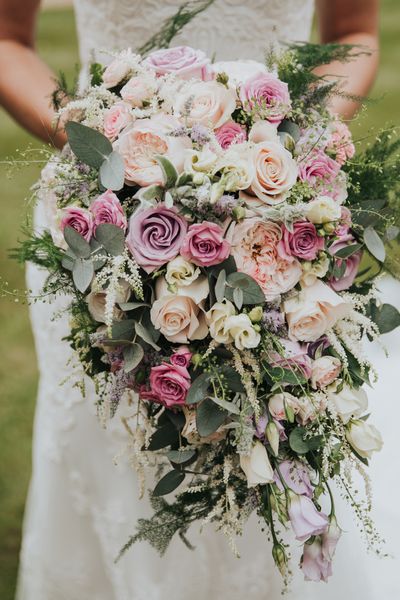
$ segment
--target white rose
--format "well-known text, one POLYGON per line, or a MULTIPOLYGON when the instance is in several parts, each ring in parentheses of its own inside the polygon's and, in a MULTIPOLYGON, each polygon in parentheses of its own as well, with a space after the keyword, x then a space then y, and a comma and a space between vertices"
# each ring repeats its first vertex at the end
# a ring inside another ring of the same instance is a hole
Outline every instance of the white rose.
MULTIPOLYGON (((106 290, 99 290, 101 291, 92 290, 86 297, 86 302, 87 302, 89 311, 94 320, 100 322, 105 323, 106 321, 105 311, 106 297, 106 290)), ((119 280, 118 288, 115 300, 117 304, 127 302, 131 294, 131 289, 128 283, 124 280, 119 280)), ((115 306, 114 309, 114 319, 122 318, 123 312, 115 306)))
POLYGON ((240 455, 240 465, 246 476, 248 487, 254 487, 260 484, 272 483, 274 479, 274 473, 266 449, 262 443, 258 441, 256 441, 251 451, 250 455, 240 455))
POLYGON ((287 300, 283 303, 283 310, 285 314, 289 329, 289 338, 295 341, 315 341, 323 335, 340 319, 344 317, 349 313, 351 306, 346 302, 335 292, 328 286, 319 280, 312 285, 304 288, 294 297, 287 300))
POLYGON ((103 79, 104 85, 108 88, 112 88, 116 86, 128 76, 131 71, 131 67, 127 61, 123 57, 119 57, 114 60, 108 65, 104 71, 103 75, 103 79))
POLYGON ((321 196, 308 203, 306 215, 309 221, 315 224, 322 224, 338 220, 341 216, 341 206, 329 196, 321 196))
POLYGON ((249 317, 245 314, 239 314, 227 318, 225 324, 225 331, 230 334, 234 341, 236 348, 240 350, 254 348, 259 345, 261 338, 260 334, 255 330, 249 317))
POLYGON ((241 152, 234 149, 226 151, 221 159, 218 160, 215 165, 213 171, 213 175, 221 171, 222 175, 221 182, 225 191, 231 191, 244 190, 249 187, 254 176, 254 165, 250 162, 248 148, 247 144, 242 144, 239 146, 245 146, 247 152, 241 152))
POLYGON ((179 255, 167 264, 167 268, 165 278, 168 284, 173 287, 189 286, 191 284, 198 278, 201 272, 200 268, 186 260, 181 256, 179 255))
POLYGON ((249 132, 248 140, 252 142, 257 143, 268 141, 273 141, 279 143, 279 139, 277 135, 277 127, 271 123, 265 120, 261 120, 254 123, 249 132))
POLYGON ((349 423, 346 432, 346 437, 349 443, 360 456, 367 459, 370 458, 374 451, 380 451, 383 446, 383 442, 381 434, 376 428, 376 427, 362 420, 354 420, 349 423))
POLYGON ((336 412, 344 423, 348 423, 352 417, 359 417, 368 409, 368 398, 364 389, 360 388, 357 390, 345 384, 340 392, 328 392, 328 398, 334 405, 336 412))
POLYGON ((285 406, 286 408, 290 407, 296 415, 298 411, 298 399, 291 394, 287 392, 282 392, 271 396, 268 401, 268 408, 270 413, 272 417, 280 421, 286 420, 286 415, 285 406))
POLYGON ((226 331, 225 324, 228 317, 235 315, 235 306, 228 300, 225 299, 221 302, 216 302, 206 314, 207 322, 209 326, 211 337, 219 343, 227 344, 232 342, 233 339, 229 331, 226 331))
POLYGON ((326 397, 321 394, 313 394, 310 396, 304 396, 295 400, 297 400, 296 409, 297 407, 296 418, 300 424, 305 425, 310 422, 315 420, 319 414, 323 414, 325 412, 327 404, 326 397))
POLYGON ((237 84, 244 82, 247 79, 258 73, 263 72, 267 73, 268 71, 265 64, 249 59, 251 60, 225 61, 219 61, 210 66, 215 73, 225 73, 229 78, 229 84, 236 88, 237 84))
POLYGON ((219 127, 229 120, 236 107, 236 94, 234 90, 228 89, 222 84, 215 81, 206 82, 200 81, 187 86, 187 90, 179 94, 174 103, 174 113, 185 118, 189 126, 198 123, 211 128, 215 129, 219 127))
POLYGON ((311 380, 311 384, 314 389, 323 388, 331 384, 338 376, 341 370, 341 362, 338 358, 329 356, 322 356, 313 361, 312 367, 311 380))

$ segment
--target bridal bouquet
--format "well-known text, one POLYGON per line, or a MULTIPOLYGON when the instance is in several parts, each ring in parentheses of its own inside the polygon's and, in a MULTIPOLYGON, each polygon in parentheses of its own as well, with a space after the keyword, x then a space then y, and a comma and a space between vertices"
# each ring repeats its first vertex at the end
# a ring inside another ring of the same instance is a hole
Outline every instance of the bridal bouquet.
MULTIPOLYGON (((352 498, 350 467, 362 472, 373 452, 382 448, 382 437, 368 418, 367 396, 363 387, 375 373, 362 352, 363 334, 373 338, 397 325, 400 317, 394 307, 378 304, 368 261, 359 269, 365 253, 381 264, 385 259, 384 240, 396 235, 389 209, 394 171, 385 161, 391 142, 385 135, 358 158, 347 125, 329 113, 325 103, 335 86, 314 75, 314 65, 348 57, 347 47, 298 45, 278 56, 271 53, 265 65, 249 61, 212 64, 204 53, 184 46, 156 51, 144 58, 128 50, 114 56, 110 66, 92 65, 90 87, 59 111, 70 141, 61 154, 50 158, 36 190, 52 222, 51 231, 34 234, 21 245, 20 255, 50 269, 45 291, 70 293, 71 332, 69 338, 86 373, 95 380, 101 416, 114 416, 123 397, 129 400, 134 418, 123 420, 132 436, 132 456, 140 476, 151 466, 157 482, 151 494, 154 516, 138 522, 138 529, 127 545, 146 539, 163 553, 177 531, 184 541, 191 522, 213 522, 233 542, 254 510, 272 539, 272 555, 282 574, 286 574, 289 551, 281 530, 291 528, 304 547, 301 566, 307 580, 327 580, 340 532, 330 482, 334 477, 346 498, 352 498)), ((374 536, 367 501, 353 504, 367 532, 374 536)))

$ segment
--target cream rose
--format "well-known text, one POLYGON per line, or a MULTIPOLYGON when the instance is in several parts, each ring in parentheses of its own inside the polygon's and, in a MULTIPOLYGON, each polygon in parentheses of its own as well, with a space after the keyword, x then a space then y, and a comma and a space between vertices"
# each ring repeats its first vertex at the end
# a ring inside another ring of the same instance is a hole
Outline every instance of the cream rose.
POLYGON ((112 61, 106 68, 103 73, 102 79, 104 84, 107 88, 111 88, 116 86, 122 81, 127 78, 131 71, 132 70, 128 60, 125 59, 123 54, 112 61))
POLYGON ((338 358, 329 356, 321 356, 312 363, 311 384, 314 389, 323 388, 331 384, 338 376, 341 370, 341 362, 338 358))
POLYGON ((185 287, 191 285, 199 276, 201 272, 199 267, 188 261, 179 255, 168 263, 166 271, 165 278, 169 286, 174 287, 185 287))
POLYGON ((250 319, 247 314, 241 314, 228 317, 225 322, 225 330, 232 338, 237 349, 241 350, 246 349, 255 348, 259 345, 261 338, 260 334, 255 329, 250 319))
POLYGON ((202 339, 208 334, 208 329, 204 309, 204 301, 209 292, 207 277, 201 276, 189 286, 185 287, 178 287, 175 294, 169 291, 167 282, 164 277, 159 277, 156 284, 156 301, 154 302, 150 312, 150 318, 155 328, 159 330, 168 340, 174 343, 187 343, 191 340, 202 339))
POLYGON ((174 113, 184 118, 190 126, 196 123, 215 129, 223 125, 231 116, 236 107, 236 96, 234 91, 215 81, 201 82, 199 81, 187 87, 185 91, 178 94, 173 107, 174 113))
POLYGON ((214 176, 218 172, 222 173, 221 181, 224 191, 235 191, 248 189, 254 177, 254 167, 248 157, 248 144, 241 144, 234 149, 225 151, 224 155, 216 162, 213 171, 214 176))
POLYGON ((250 455, 240 455, 240 465, 246 476, 247 482, 249 488, 254 487, 260 484, 264 485, 268 483, 272 483, 274 479, 274 472, 268 457, 267 451, 263 444, 259 441, 254 442, 250 455))
POLYGON ((348 424, 346 431, 346 438, 349 443, 360 456, 367 459, 371 458, 373 452, 382 450, 383 444, 383 439, 376 427, 362 420, 353 420, 348 424))
POLYGON ((235 314, 235 307, 229 300, 225 299, 221 302, 216 302, 206 314, 207 322, 210 330, 210 334, 213 339, 219 343, 226 344, 231 343, 233 340, 231 333, 225 328, 226 320, 235 314))
MULTIPOLYGON (((106 322, 105 308, 106 306, 106 290, 97 291, 93 289, 86 297, 85 299, 88 305, 89 311, 94 320, 102 323, 106 322)), ((128 283, 124 280, 120 280, 118 284, 118 288, 115 300, 116 304, 127 302, 131 294, 131 289, 128 283)), ((115 319, 121 319, 123 315, 122 311, 115 306, 113 315, 115 319)))
POLYGON ((261 200, 269 205, 273 205, 282 202, 297 180, 298 172, 298 168, 297 164, 290 153, 278 142, 272 141, 266 141, 255 144, 252 154, 255 171, 254 177, 250 187, 251 191, 261 200))
POLYGON ((321 394, 313 394, 309 396, 304 396, 298 399, 296 405, 296 416, 297 420, 300 424, 304 425, 315 420, 319 414, 323 414, 325 411, 327 406, 327 402, 326 397, 321 394))
POLYGON ((316 198, 308 203, 306 215, 309 221, 315 224, 322 224, 339 220, 341 216, 341 206, 330 197, 328 196, 321 196, 316 198))
POLYGON ((286 412, 287 408, 291 408, 295 415, 298 411, 298 399, 290 393, 286 392, 282 392, 271 396, 268 401, 268 408, 270 413, 272 417, 280 421, 286 420, 286 412))
POLYGON ((364 389, 360 388, 357 390, 345 384, 339 393, 331 391, 328 394, 329 401, 332 402, 337 413, 344 423, 348 423, 352 417, 359 417, 368 409, 368 398, 364 389))
POLYGON ((289 329, 289 338, 296 341, 305 341, 309 342, 317 340, 339 320, 347 315, 351 309, 350 304, 346 302, 335 292, 330 287, 318 280, 312 285, 308 287, 304 287, 296 296, 287 300, 283 304, 283 309, 289 329))

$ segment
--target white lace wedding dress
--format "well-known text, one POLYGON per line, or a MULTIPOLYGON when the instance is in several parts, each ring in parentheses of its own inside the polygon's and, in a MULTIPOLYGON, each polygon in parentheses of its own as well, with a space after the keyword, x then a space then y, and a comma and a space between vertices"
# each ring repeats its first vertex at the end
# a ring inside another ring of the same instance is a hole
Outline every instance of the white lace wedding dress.
MULTIPOLYGON (((259 532, 256 518, 252 519, 239 545, 243 556, 240 560, 233 557, 224 537, 207 528, 201 535, 194 527, 189 536, 197 551, 191 552, 176 538, 162 560, 147 544, 136 545, 115 566, 114 558, 134 528, 137 517, 150 513, 147 501, 139 501, 135 474, 124 456, 118 456, 126 448, 127 438, 117 416, 106 431, 101 428, 95 414, 93 388, 88 380, 86 398, 67 380, 63 386, 59 384, 74 370, 66 365, 71 352, 67 343, 60 341, 69 329, 66 319, 51 320, 51 315, 62 308, 66 300, 50 304, 37 303, 31 309, 39 366, 41 374, 34 431, 33 474, 26 511, 19 583, 18 600, 165 600, 170 597, 213 600, 276 599, 280 597, 281 581, 273 567, 266 535, 259 532)), ((252 58, 263 60, 264 50, 271 41, 306 40, 309 36, 313 12, 313 0, 218 0, 187 26, 174 42, 188 44, 216 54, 217 59, 252 58)), ((169 0, 75 0, 84 79, 92 48, 105 49, 140 46, 158 29, 162 20, 176 11, 180 2, 169 0)), ((399 597, 393 561, 368 560, 349 510, 339 506, 348 533, 344 535, 337 553, 336 572, 329 585, 304 584, 300 575, 296 575, 289 598, 326 600, 341 597, 356 600, 392 599, 399 597)), ((386 451, 376 462, 374 473, 378 499, 378 521, 388 536, 399 518, 392 513, 397 501, 386 465, 396 454, 394 434, 386 451), (385 499, 387 511, 379 506, 385 499)), ((377 400, 388 406, 378 414, 390 419, 390 385, 385 381, 375 394, 377 400), (379 390, 389 393, 380 396, 379 390)), ((40 289, 45 274, 29 267, 28 282, 33 292, 40 289)), ((44 202, 36 210, 37 227, 46 227, 48 205, 44 202)))

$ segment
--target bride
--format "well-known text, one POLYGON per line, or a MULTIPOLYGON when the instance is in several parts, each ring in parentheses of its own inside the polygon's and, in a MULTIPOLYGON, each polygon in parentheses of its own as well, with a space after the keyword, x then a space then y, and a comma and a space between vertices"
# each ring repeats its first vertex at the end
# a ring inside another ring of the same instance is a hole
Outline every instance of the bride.
MULTIPOLYGON (((88 380, 85 399, 79 389, 72 386, 73 370, 69 362, 71 351, 62 338, 67 334, 68 324, 65 319, 52 320, 52 315, 62 309, 68 299, 59 299, 51 305, 38 303, 30 308, 41 375, 34 432, 33 473, 26 511, 18 593, 18 600, 160 600, 173 596, 179 600, 187 597, 236 600, 280 597, 281 582, 273 567, 268 540, 259 531, 255 517, 249 524, 240 545, 243 558, 239 561, 231 555, 225 539, 211 531, 192 531, 190 537, 197 550, 191 553, 177 538, 161 560, 148 545, 137 545, 115 566, 114 558, 134 528, 136 520, 150 510, 145 502, 137 500, 138 488, 134 473, 124 452, 128 441, 117 418, 105 432, 96 421, 93 390, 88 380), (59 372, 72 376, 64 385, 60 385, 59 372)), ((173 39, 173 44, 186 44, 203 49, 220 60, 250 58, 262 61, 265 47, 272 42, 308 40, 314 11, 314 0, 254 0, 244 3, 239 0, 216 0, 197 4, 208 5, 173 39)), ((53 75, 34 52, 34 24, 39 0, 0 0, 0 101, 19 123, 36 135, 60 148, 66 142, 63 130, 54 132, 48 99, 53 89, 53 75)), ((174 14, 182 3, 176 0, 75 0, 82 64, 81 81, 84 85, 92 49, 115 49, 130 46, 139 47, 157 31, 164 20, 174 14)), ((349 508, 341 507, 341 519, 346 532, 337 553, 336 572, 328 586, 304 584, 297 575, 288 598, 329 600, 338 597, 371 600, 395 598, 399 593, 394 560, 378 561, 367 556, 349 508)), ((329 65, 324 73, 345 76, 349 92, 364 96, 372 84, 377 66, 377 24, 378 0, 317 0, 317 10, 322 42, 336 41, 369 46, 374 52, 345 65, 329 65)), ((389 470, 382 461, 374 476, 378 485, 377 520, 390 541, 395 539, 396 522, 384 504, 386 491, 395 485, 389 478, 389 470)), ((389 384, 387 378, 375 392, 375 412, 387 418, 390 408, 389 384)), ((341 97, 332 102, 332 109, 349 119, 358 108, 353 101, 341 97)), ((28 285, 34 292, 40 290, 45 275, 35 268, 29 268, 28 285)), ((400 286, 392 280, 382 281, 383 292, 388 287, 389 301, 398 305, 400 286)), ((47 226, 43 206, 38 204, 35 217, 37 227, 47 226)), ((375 364, 385 361, 373 346, 371 350, 375 364)), ((392 447, 382 457, 386 462, 396 440, 386 433, 392 447)), ((396 340, 393 333, 388 345, 395 353, 396 340)), ((383 366, 388 376, 391 362, 383 366)), ((104 60, 104 53, 95 58, 104 60)))

